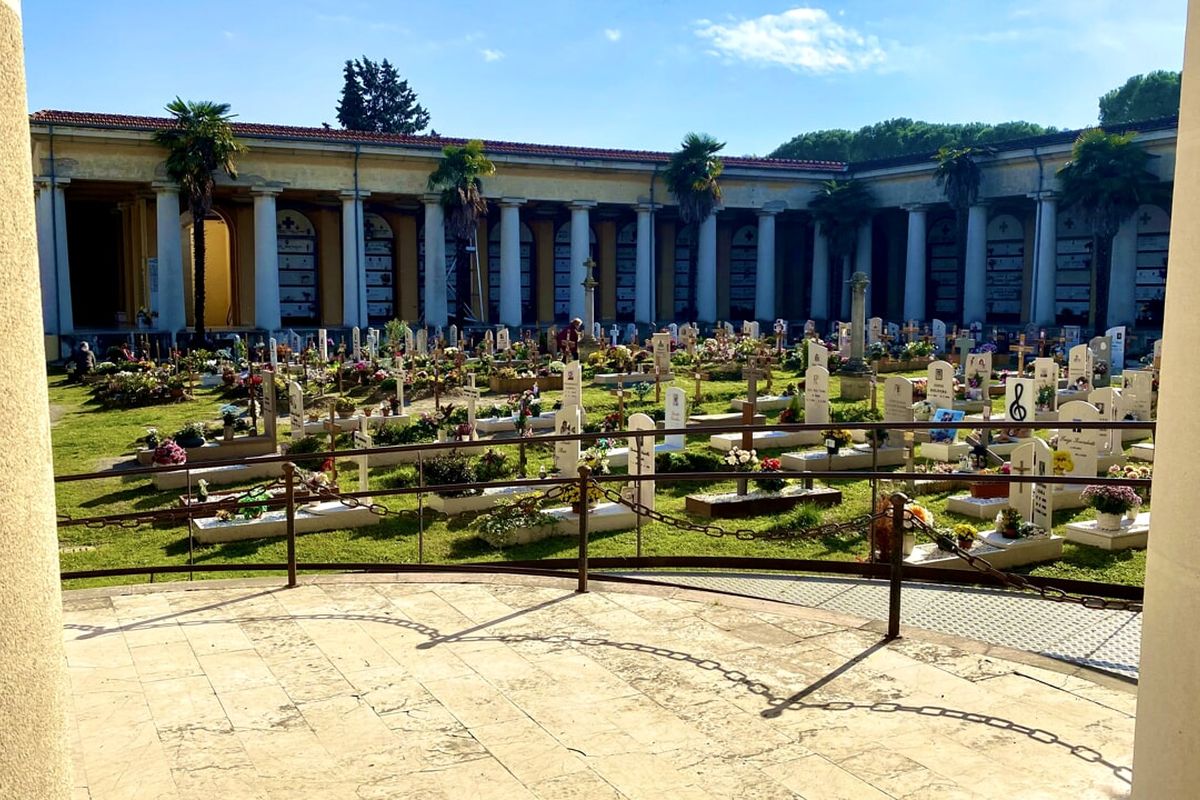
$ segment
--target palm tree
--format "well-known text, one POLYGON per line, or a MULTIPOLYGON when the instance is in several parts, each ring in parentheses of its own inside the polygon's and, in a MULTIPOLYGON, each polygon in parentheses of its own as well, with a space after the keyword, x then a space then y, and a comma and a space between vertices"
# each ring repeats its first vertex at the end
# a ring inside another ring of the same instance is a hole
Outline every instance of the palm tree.
MULTIPOLYGON (((699 224, 712 214, 714 207, 721 199, 722 193, 718 180, 724 168, 723 162, 717 155, 726 145, 707 134, 699 134, 692 132, 685 136, 678 151, 672 154, 663 175, 668 190, 675 198, 683 224, 699 224)), ((696 272, 698 248, 692 247, 689 268, 692 288, 689 311, 695 313, 696 272)))
MULTIPOLYGON (((860 228, 871 220, 874 198, 867 185, 852 179, 844 181, 833 179, 822 183, 817 193, 808 204, 815 222, 819 223, 828 243, 829 256, 842 263, 844 272, 847 264, 851 262, 855 253, 860 228)), ((829 308, 831 314, 841 296, 839 282, 830 280, 829 285, 829 308)))
POLYGON ((937 166, 934 173, 934 180, 943 191, 945 198, 955 213, 956 235, 957 283, 960 287, 964 285, 968 210, 978 199, 982 178, 982 170, 978 162, 979 158, 994 154, 994 148, 970 146, 956 147, 947 145, 940 148, 934 156, 937 166))
POLYGON ((166 170, 169 177, 178 183, 186 199, 193 223, 194 305, 195 337, 198 342, 205 342, 205 263, 206 257, 204 221, 211 212, 216 175, 223 171, 232 178, 238 177, 233 157, 246 149, 234 139, 228 104, 205 101, 184 101, 178 97, 165 107, 174 119, 173 127, 155 131, 154 141, 167 149, 166 170))
POLYGON ((1141 204, 1155 200, 1159 190, 1157 177, 1145 169, 1152 156, 1133 141, 1135 132, 1121 134, 1107 133, 1100 129, 1089 129, 1080 134, 1073 146, 1071 159, 1057 173, 1062 189, 1061 206, 1078 210, 1091 229, 1095 293, 1094 326, 1100 332, 1107 329, 1108 303, 1113 239, 1123 222, 1132 216, 1141 204))
MULTIPOLYGON (((470 140, 463 146, 445 146, 443 156, 428 179, 428 190, 440 192, 440 202, 444 210, 446 227, 456 238, 455 268, 456 272, 456 289, 460 296, 455 303, 456 309, 462 309, 465 305, 460 299, 466 286, 466 298, 470 297, 469 285, 471 280, 468 247, 475 239, 478 223, 488 213, 488 205, 481 192, 481 177, 495 174, 495 166, 484 153, 482 140, 470 140)), ((461 324, 468 315, 460 312, 455 315, 461 324)))

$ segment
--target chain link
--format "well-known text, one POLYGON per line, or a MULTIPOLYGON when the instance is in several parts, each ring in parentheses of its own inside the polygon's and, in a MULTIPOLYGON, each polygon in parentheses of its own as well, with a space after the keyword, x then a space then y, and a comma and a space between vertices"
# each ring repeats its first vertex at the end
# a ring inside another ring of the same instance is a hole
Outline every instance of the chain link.
POLYGON ((1141 601, 1072 594, 1056 587, 1036 585, 1022 575, 1001 570, 991 565, 985 558, 974 555, 958 545, 954 537, 938 533, 919 518, 906 511, 906 518, 912 521, 915 528, 930 537, 941 550, 952 553, 974 569, 991 577, 1008 588, 1038 594, 1044 599, 1054 602, 1077 604, 1089 609, 1102 610, 1121 610, 1139 613, 1144 609, 1141 601))
POLYGON ((150 511, 143 515, 113 520, 95 519, 78 520, 68 513, 60 512, 56 514, 59 527, 81 526, 93 530, 112 528, 133 529, 141 526, 164 522, 178 522, 194 518, 202 513, 233 509, 237 507, 241 501, 251 496, 285 487, 283 480, 276 480, 271 482, 263 483, 242 491, 223 496, 219 499, 180 507, 171 507, 150 511))

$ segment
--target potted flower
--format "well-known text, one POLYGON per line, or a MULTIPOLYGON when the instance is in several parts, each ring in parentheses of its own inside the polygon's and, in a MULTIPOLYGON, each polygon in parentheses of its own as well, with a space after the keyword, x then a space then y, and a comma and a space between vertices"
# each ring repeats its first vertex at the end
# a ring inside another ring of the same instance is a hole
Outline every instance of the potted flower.
POLYGON ((743 472, 748 472, 755 471, 759 465, 759 461, 757 455, 756 450, 744 450, 735 446, 728 451, 723 460, 726 465, 731 467, 734 471, 743 472))
POLYGON ((976 529, 967 523, 959 523, 952 527, 952 532, 959 548, 965 550, 970 550, 976 541, 976 529))
POLYGON ((1038 388, 1035 401, 1036 411, 1041 412, 1048 412, 1053 410, 1053 405, 1055 401, 1057 392, 1055 387, 1051 385, 1044 385, 1038 388))
POLYGON ((224 428, 224 441, 230 441, 234 438, 234 434, 236 422, 240 414, 240 409, 236 406, 231 404, 227 404, 220 409, 224 428))
POLYGON ((152 457, 152 463, 158 466, 181 465, 187 462, 187 455, 186 450, 169 437, 161 441, 156 447, 152 457))
POLYGON ((196 448, 201 447, 205 444, 206 433, 204 424, 200 422, 191 422, 186 424, 175 434, 174 439, 175 443, 184 448, 196 448))
MULTIPOLYGON (((804 413, 800 395, 793 392, 790 396, 789 404, 780 412, 778 420, 782 424, 788 424, 803 422, 804 413)), ((789 384, 789 391, 794 388, 789 384)))
POLYGON ((1053 471, 1056 476, 1063 476, 1075 469, 1073 459, 1069 451, 1056 449, 1053 453, 1052 458, 1052 465, 1053 471))
POLYGON ((1114 532, 1120 530, 1122 516, 1131 510, 1140 507, 1142 500, 1132 487, 1103 485, 1096 484, 1086 486, 1080 496, 1086 505, 1096 511, 1097 519, 1097 530, 1104 532, 1114 532))
POLYGON ((995 527, 1005 539, 1017 539, 1020 535, 1020 530, 1024 520, 1018 509, 1007 507, 999 511, 995 519, 995 527))
POLYGON ((339 418, 346 419, 350 418, 354 413, 356 409, 355 404, 349 398, 339 397, 334 404, 334 408, 339 418))
POLYGON ((837 453, 840 449, 849 445, 852 441, 852 435, 850 431, 846 429, 828 429, 823 431, 821 435, 827 450, 832 454, 837 453))
POLYGON ((758 472, 768 477, 755 478, 755 482, 761 490, 769 492, 780 492, 786 485, 786 481, 779 477, 774 477, 782 471, 781 461, 777 458, 769 457, 760 460, 758 467, 758 472))

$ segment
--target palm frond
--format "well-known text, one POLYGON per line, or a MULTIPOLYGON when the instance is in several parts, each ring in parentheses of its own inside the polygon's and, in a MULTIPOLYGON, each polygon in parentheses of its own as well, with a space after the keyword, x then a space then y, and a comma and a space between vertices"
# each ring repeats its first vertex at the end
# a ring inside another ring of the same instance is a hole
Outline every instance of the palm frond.
POLYGON ((668 190, 675 198, 680 210, 680 215, 685 224, 700 222, 709 216, 723 194, 718 180, 725 166, 717 154, 726 146, 707 134, 688 133, 684 138, 680 149, 673 154, 663 174, 668 190))

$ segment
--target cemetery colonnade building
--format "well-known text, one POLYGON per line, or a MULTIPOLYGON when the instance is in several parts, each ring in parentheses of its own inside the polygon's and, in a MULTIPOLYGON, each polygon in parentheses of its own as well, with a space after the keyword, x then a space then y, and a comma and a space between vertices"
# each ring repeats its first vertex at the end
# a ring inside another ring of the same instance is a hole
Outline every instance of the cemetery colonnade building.
MULTIPOLYGON (((1068 160, 1076 130, 1005 143, 984 163, 980 201, 967 212, 965 248, 958 247, 955 216, 934 180, 930 154, 854 164, 726 156, 721 208, 701 224, 684 224, 660 177, 670 154, 485 141, 498 171, 482 185, 490 207, 472 242, 461 245, 445 232, 442 210, 425 185, 443 147, 461 140, 237 123, 234 131, 248 148, 238 159, 238 179, 219 179, 212 213, 206 221, 206 325, 213 330, 263 331, 379 326, 393 318, 429 324, 544 326, 583 316, 584 260, 595 261, 596 318, 604 324, 814 319, 821 323, 849 317, 848 277, 856 270, 869 274, 868 313, 894 322, 931 320, 1012 329, 1090 324, 1095 314, 1090 234, 1075 210, 1058 207, 1056 171, 1068 160), (869 185, 877 207, 851 254, 835 253, 807 208, 822 181, 855 178, 869 185)), ((191 219, 151 137, 166 119, 42 110, 30 117, 47 357, 56 359, 79 339, 137 330, 176 332, 192 326, 191 219)), ((1161 330, 1177 120, 1142 122, 1135 128, 1169 199, 1140 208, 1114 240, 1108 320, 1153 337, 1161 330)))

